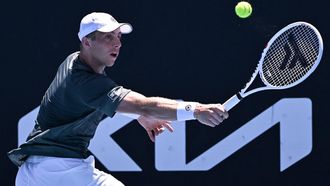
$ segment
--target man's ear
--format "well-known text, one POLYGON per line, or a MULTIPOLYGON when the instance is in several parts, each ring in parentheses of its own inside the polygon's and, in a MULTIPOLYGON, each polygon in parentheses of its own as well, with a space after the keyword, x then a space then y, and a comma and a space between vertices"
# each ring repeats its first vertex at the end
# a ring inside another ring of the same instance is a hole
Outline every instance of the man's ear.
POLYGON ((91 46, 90 39, 86 37, 83 37, 81 42, 82 44, 83 45, 87 47, 90 47, 91 46))

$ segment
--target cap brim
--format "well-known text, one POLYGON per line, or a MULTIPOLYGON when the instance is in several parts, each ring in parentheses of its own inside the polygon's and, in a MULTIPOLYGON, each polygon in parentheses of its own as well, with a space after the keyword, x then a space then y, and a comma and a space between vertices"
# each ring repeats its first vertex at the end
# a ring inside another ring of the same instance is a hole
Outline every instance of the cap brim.
POLYGON ((121 31, 121 33, 126 34, 131 33, 133 29, 131 25, 132 24, 126 23, 121 23, 120 29, 121 31))
POLYGON ((108 25, 98 29, 97 30, 101 32, 111 32, 117 29, 118 28, 120 28, 121 33, 126 34, 130 33, 130 31, 131 33, 133 29, 132 26, 128 23, 118 23, 120 24, 113 26, 115 25, 108 25))

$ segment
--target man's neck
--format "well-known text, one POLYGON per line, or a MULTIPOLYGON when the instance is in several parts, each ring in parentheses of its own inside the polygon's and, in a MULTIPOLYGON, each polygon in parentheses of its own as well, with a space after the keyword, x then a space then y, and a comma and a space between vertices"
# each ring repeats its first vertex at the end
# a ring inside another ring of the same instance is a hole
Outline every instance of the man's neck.
POLYGON ((92 68, 94 72, 100 74, 104 74, 105 65, 104 67, 104 65, 100 65, 96 62, 93 62, 93 59, 87 55, 83 52, 81 51, 79 55, 79 59, 84 63, 85 63, 92 68))

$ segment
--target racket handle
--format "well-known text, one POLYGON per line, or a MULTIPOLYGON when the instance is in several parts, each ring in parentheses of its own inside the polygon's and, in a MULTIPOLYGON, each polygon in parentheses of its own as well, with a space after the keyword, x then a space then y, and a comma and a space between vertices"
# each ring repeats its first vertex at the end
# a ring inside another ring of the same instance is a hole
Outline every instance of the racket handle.
POLYGON ((229 111, 231 109, 241 101, 242 97, 240 95, 236 94, 237 95, 234 95, 223 104, 224 107, 226 111, 229 111))

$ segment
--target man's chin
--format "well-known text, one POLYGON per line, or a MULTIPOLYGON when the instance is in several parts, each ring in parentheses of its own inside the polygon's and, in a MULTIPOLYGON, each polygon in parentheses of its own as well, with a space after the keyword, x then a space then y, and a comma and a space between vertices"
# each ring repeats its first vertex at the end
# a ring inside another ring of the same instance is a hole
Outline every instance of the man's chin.
POLYGON ((115 61, 111 61, 109 62, 108 62, 106 66, 108 67, 112 67, 115 63, 115 61))

